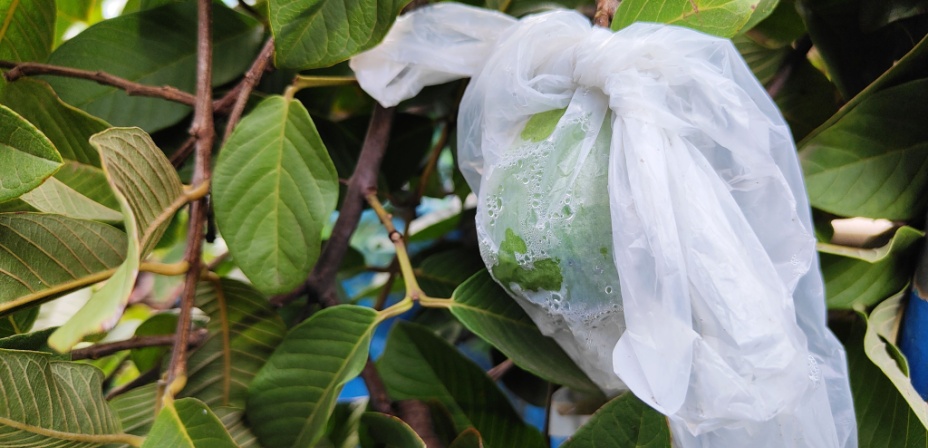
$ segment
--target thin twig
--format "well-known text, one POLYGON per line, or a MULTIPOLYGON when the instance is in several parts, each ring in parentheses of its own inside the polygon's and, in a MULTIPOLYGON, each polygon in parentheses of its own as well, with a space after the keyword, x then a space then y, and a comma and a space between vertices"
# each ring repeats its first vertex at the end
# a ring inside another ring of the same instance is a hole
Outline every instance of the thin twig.
POLYGON ((507 358, 506 360, 498 364, 486 372, 489 377, 494 381, 498 381, 503 375, 511 369, 514 365, 512 360, 507 358))
POLYGON ((316 299, 325 306, 330 306, 338 303, 334 290, 336 274, 346 252, 350 238, 357 227, 365 201, 365 196, 376 188, 377 177, 389 137, 393 117, 394 109, 375 105, 370 123, 355 170, 350 179, 344 201, 331 235, 306 282, 292 292, 274 297, 270 300, 277 306, 281 306, 307 294, 316 299))
POLYGON ((619 0, 596 0, 596 10, 593 17, 593 24, 600 27, 609 28, 613 19, 619 3, 619 0))
POLYGON ((786 55, 777 71, 768 83, 767 90, 768 95, 772 98, 776 97, 782 90, 790 78, 794 70, 807 56, 813 45, 810 37, 807 35, 796 41, 796 47, 786 55))
POLYGON ((138 83, 119 77, 103 71, 91 71, 39 63, 29 62, 19 63, 8 61, 0 61, 0 68, 6 68, 11 69, 4 75, 7 81, 12 82, 26 76, 41 75, 50 75, 68 77, 94 81, 100 84, 111 86, 124 90, 129 96, 139 96, 159 98, 191 106, 195 104, 196 100, 195 96, 171 86, 151 86, 138 83))
POLYGON ((237 86, 238 89, 235 101, 228 118, 222 143, 227 142, 234 128, 237 124, 241 117, 248 100, 253 90, 269 66, 272 57, 274 53, 274 40, 272 38, 267 41, 254 62, 237 86))
POLYGON ((171 155, 170 162, 175 169, 181 168, 192 153, 195 147, 197 140, 195 136, 191 136, 171 155))
MULTIPOLYGON (((164 346, 170 346, 174 344, 175 340, 175 335, 153 335, 149 336, 136 336, 128 339, 106 343, 100 343, 84 348, 71 350, 71 360, 92 359, 97 359, 125 350, 149 347, 164 346)), ((198 329, 191 332, 187 340, 187 344, 191 347, 199 346, 206 339, 208 332, 204 329, 198 329)))
MULTIPOLYGON (((211 71, 212 59, 211 26, 212 0, 198 0, 197 61, 197 97, 191 134, 197 138, 193 185, 201 185, 210 181, 210 161, 215 131, 213 122, 211 92, 211 71)), ((185 258, 190 267, 186 277, 177 326, 176 338, 165 382, 169 394, 176 394, 184 386, 186 379, 187 340, 191 323, 191 312, 201 271, 201 261, 204 227, 208 206, 207 197, 192 202, 191 207, 185 258)))

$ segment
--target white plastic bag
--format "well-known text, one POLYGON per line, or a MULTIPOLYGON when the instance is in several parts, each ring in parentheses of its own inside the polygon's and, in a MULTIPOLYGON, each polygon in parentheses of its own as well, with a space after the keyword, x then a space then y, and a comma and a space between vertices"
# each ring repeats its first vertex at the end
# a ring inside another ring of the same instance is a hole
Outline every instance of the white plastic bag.
POLYGON ((729 41, 679 27, 638 23, 616 33, 592 27, 586 18, 573 11, 557 11, 530 16, 518 21, 503 14, 445 2, 400 17, 381 45, 350 61, 362 87, 386 107, 418 94, 423 86, 472 76, 459 110, 458 159, 465 177, 478 196, 477 225, 482 255, 495 279, 507 289, 545 333, 555 338, 590 377, 609 393, 628 387, 638 397, 670 418, 675 442, 680 447, 857 447, 856 427, 843 348, 826 327, 824 292, 812 235, 811 216, 791 135, 775 106, 729 41))

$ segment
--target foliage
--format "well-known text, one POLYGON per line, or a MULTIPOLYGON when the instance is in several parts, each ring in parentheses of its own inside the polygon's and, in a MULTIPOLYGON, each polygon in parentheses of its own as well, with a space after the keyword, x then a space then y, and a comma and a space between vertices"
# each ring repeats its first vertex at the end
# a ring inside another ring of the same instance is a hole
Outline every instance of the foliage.
MULTIPOLYGON (((392 111, 377 106, 356 84, 345 60, 379 43, 409 1, 371 0, 350 3, 321 0, 129 0, 122 12, 103 9, 119 2, 79 0, 0 0, 0 241, 0 445, 45 446, 453 446, 545 446, 545 437, 524 418, 531 403, 544 404, 555 387, 567 387, 589 398, 576 405, 592 417, 564 446, 669 447, 667 420, 629 393, 607 398, 552 338, 543 334, 482 266, 464 179, 454 163, 457 105, 466 81, 430 87, 392 111), (361 376, 369 391, 368 402, 349 399, 361 376), (200 20, 211 10, 210 38, 200 20), (505 360, 487 374, 489 360, 505 360), (49 320, 56 310, 71 319, 49 320)), ((862 446, 924 446, 928 409, 908 382, 908 363, 894 343, 902 297, 912 277, 928 210, 928 7, 909 0, 623 0, 611 25, 616 31, 636 21, 666 22, 730 38, 774 99, 794 132, 816 223, 829 308, 844 312, 834 326, 846 346, 862 446), (891 231, 854 246, 832 240, 831 221, 851 217, 891 219, 891 231)), ((526 243, 510 231, 493 273, 527 289, 559 288, 558 260, 523 271, 514 261, 526 243)), ((517 17, 559 5, 591 12, 594 5, 573 0, 467 0, 517 17)), ((527 140, 544 140, 564 111, 537 114, 520 134, 527 140)), ((575 249, 599 257, 594 227, 575 249)))

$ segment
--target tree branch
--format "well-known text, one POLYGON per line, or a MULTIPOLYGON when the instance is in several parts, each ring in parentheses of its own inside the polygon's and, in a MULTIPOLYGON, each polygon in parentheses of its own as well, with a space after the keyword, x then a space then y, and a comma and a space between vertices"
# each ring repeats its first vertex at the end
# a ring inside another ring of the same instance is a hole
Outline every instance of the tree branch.
POLYGON ((428 448, 441 448, 445 446, 436 435, 433 426, 430 409, 423 401, 409 399, 397 401, 398 416, 412 428, 420 437, 428 448))
POLYGON ((39 63, 28 62, 20 63, 8 61, 0 61, 0 68, 7 68, 11 69, 3 75, 10 83, 25 76, 42 75, 52 75, 90 80, 101 84, 119 88, 131 96, 139 96, 159 98, 191 106, 195 105, 196 99, 193 95, 171 86, 164 86, 158 87, 141 84, 101 71, 91 71, 39 63))
POLYGON ((306 282, 290 293, 273 297, 270 302, 280 307, 308 293, 311 299, 316 299, 324 306, 336 305, 338 301, 334 292, 335 278, 348 247, 350 238, 357 227, 365 202, 366 195, 375 190, 378 173, 389 138, 394 109, 375 105, 369 126, 355 170, 349 181, 346 195, 332 233, 306 282))
MULTIPOLYGON (((212 5, 211 0, 198 0, 197 61, 197 95, 191 134, 196 137, 196 155, 192 185, 202 185, 210 181, 210 161, 215 132, 213 120, 211 82, 212 47, 211 42, 211 23, 212 5)), ((201 258, 204 228, 208 206, 208 198, 204 197, 192 203, 190 210, 190 221, 187 238, 187 246, 184 259, 189 263, 190 269, 186 275, 178 320, 174 346, 165 382, 169 394, 175 394, 182 389, 186 381, 186 362, 189 330, 191 326, 191 313, 202 266, 201 258)))
MULTIPOLYGON (((71 360, 92 359, 96 359, 116 353, 120 351, 140 348, 173 345, 175 341, 175 335, 153 335, 151 336, 137 336, 124 340, 107 343, 96 344, 89 347, 71 350, 71 360)), ((204 329, 198 329, 191 332, 187 340, 187 344, 191 347, 197 347, 206 339, 208 332, 204 329)))
POLYGON ((613 19, 619 3, 619 0, 596 0, 596 10, 593 17, 593 24, 600 27, 609 28, 613 19))
POLYGON ((248 100, 255 87, 260 80, 270 64, 271 59, 274 53, 274 41, 271 37, 265 44, 258 56, 237 86, 237 90, 234 103, 228 118, 222 143, 225 144, 241 117, 248 100))

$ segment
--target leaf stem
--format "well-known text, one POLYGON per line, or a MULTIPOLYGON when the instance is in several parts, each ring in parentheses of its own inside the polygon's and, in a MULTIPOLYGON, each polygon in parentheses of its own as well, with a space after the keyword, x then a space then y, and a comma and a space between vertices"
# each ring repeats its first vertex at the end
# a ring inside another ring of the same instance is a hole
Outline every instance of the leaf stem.
MULTIPOLYGON (((383 311, 386 312, 402 304, 409 299, 411 308, 411 301, 420 301, 421 306, 437 308, 448 308, 452 306, 451 299, 431 298, 420 288, 406 248, 404 239, 401 233, 397 231, 392 221, 392 217, 385 209, 375 193, 371 193, 366 196, 367 201, 387 230, 396 250, 396 261, 399 265, 406 287, 406 296, 404 300, 383 311)), ((404 311, 409 310, 408 306, 404 311)))
POLYGON ((154 273, 159 275, 174 276, 186 274, 189 269, 189 264, 186 260, 174 263, 144 262, 140 263, 139 271, 154 273))

